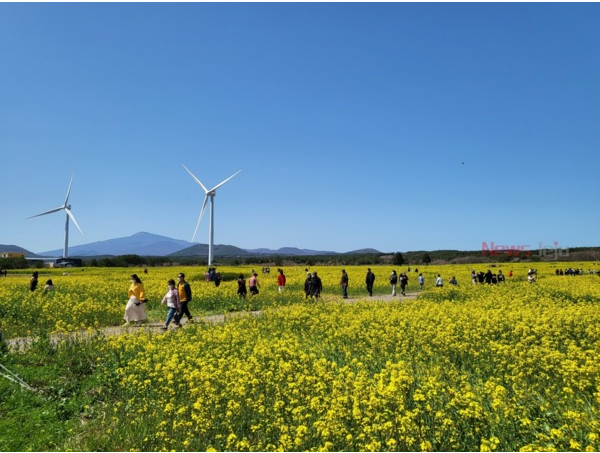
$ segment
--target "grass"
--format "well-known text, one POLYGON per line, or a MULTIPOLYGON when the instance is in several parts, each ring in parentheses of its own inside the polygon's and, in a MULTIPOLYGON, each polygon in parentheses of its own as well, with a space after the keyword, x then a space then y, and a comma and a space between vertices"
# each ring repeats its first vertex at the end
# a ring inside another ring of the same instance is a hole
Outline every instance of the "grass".
POLYGON ((66 343, 58 347, 51 345, 47 339, 39 338, 25 354, 4 354, 0 357, 1 363, 36 390, 30 391, 4 378, 0 378, 0 451, 62 451, 74 434, 80 431, 85 421, 94 417, 92 409, 98 400, 97 390, 103 385, 100 376, 95 373, 96 349, 93 343, 85 344, 66 343))

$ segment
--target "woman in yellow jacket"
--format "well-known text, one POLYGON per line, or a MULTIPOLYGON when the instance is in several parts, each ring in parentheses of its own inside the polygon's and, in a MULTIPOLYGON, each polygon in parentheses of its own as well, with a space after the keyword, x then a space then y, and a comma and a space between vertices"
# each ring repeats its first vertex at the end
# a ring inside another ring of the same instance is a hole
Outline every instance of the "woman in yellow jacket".
POLYGON ((125 311, 125 325, 128 325, 132 322, 137 322, 139 325, 148 318, 144 306, 146 300, 144 287, 139 277, 134 273, 131 277, 131 285, 128 291, 128 295, 129 299, 125 311))

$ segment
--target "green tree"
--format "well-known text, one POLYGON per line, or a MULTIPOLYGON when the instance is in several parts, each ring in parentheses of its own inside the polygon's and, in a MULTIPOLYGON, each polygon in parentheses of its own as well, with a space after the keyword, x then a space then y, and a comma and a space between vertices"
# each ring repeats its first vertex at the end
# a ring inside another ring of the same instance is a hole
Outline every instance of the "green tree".
POLYGON ((392 263, 397 266, 400 266, 404 264, 405 260, 401 252, 397 252, 393 254, 392 263))

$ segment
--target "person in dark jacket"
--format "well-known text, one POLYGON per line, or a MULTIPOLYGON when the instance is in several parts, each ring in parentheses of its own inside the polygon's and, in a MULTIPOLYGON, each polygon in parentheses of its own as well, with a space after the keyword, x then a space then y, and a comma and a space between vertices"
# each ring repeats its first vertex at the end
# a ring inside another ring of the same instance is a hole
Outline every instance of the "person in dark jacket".
POLYGON ((30 280, 29 288, 32 292, 36 290, 38 283, 38 275, 39 275, 37 271, 34 271, 30 280))
MULTIPOLYGON (((193 322, 193 318, 189 310, 188 304, 192 299, 192 292, 191 288, 189 284, 185 279, 185 275, 183 273, 179 273, 177 277, 178 281, 177 287, 181 309, 181 313, 179 319, 181 320, 185 314, 188 319, 188 322, 193 322)), ((175 324, 179 326, 179 323, 175 324)))
POLYGON ((311 294, 311 289, 312 275, 309 273, 307 273, 304 285, 305 298, 307 299, 311 294))
POLYGON ((484 279, 485 277, 485 283, 490 284, 492 283, 493 274, 492 274, 491 270, 488 269, 486 273, 485 274, 484 279))
POLYGON ((398 276, 395 270, 392 270, 392 272, 389 278, 392 289, 392 296, 396 296, 396 287, 398 280, 398 276))
POLYGON ((366 276, 366 280, 365 280, 368 293, 371 297, 373 294, 373 287, 375 279, 375 274, 373 273, 372 272, 370 268, 368 268, 366 276))
POLYGON ((238 289, 237 293, 240 298, 246 298, 247 294, 246 280, 245 279, 243 274, 240 274, 237 280, 238 288, 238 289))
POLYGON ((402 272, 402 273, 400 276, 400 283, 401 291, 402 295, 406 296, 405 290, 408 283, 409 278, 408 277, 406 274, 406 272, 402 272))
POLYGON ((322 282, 316 271, 312 273, 310 284, 310 296, 315 298, 318 299, 322 290, 322 282))
POLYGON ((349 279, 348 275, 344 269, 340 272, 342 272, 341 280, 340 281, 340 285, 342 289, 342 295, 344 299, 348 299, 347 288, 348 290, 349 279))

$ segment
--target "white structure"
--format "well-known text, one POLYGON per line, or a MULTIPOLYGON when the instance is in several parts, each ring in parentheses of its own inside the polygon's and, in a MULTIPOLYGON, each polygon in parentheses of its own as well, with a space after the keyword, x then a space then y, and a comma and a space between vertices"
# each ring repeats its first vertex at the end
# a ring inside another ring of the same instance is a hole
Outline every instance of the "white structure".
POLYGON ((57 212, 64 209, 66 213, 65 234, 63 254, 63 258, 68 258, 68 242, 69 224, 69 220, 72 220, 83 236, 83 233, 76 220, 74 216, 71 212, 71 205, 68 204, 68 200, 70 195, 71 187, 73 179, 73 174, 69 185, 64 204, 56 208, 28 218, 31 218, 41 216, 57 212))
POLYGON ((214 197, 216 193, 216 190, 239 173, 242 171, 240 170, 209 190, 205 187, 195 175, 186 167, 182 164, 183 167, 202 188, 205 192, 205 196, 200 213, 194 233, 192 237, 192 242, 193 242, 197 231, 202 219, 208 201, 210 198, 210 218, 209 233, 208 266, 212 265, 213 255, 214 231, 214 197))

